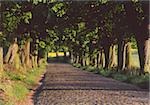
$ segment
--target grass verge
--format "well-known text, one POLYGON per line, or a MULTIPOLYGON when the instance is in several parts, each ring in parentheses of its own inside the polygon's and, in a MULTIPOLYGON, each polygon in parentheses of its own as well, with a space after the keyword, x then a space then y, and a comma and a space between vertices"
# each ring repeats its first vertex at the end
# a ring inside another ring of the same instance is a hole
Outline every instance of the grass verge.
POLYGON ((111 70, 106 70, 102 68, 98 68, 91 66, 82 66, 79 64, 71 64, 75 67, 80 68, 83 70, 84 70, 98 74, 99 74, 106 77, 112 78, 119 81, 128 83, 133 84, 143 89, 149 89, 149 85, 150 79, 149 81, 150 74, 148 73, 147 73, 144 75, 139 75, 135 73, 131 72, 117 71, 115 69, 111 70))
POLYGON ((27 97, 30 92, 31 89, 36 86, 41 75, 45 72, 45 68, 46 66, 45 64, 41 64, 41 66, 36 68, 24 71, 25 70, 16 70, 12 71, 6 70, 3 71, 2 76, 0 79, 0 105, 18 105, 18 103, 21 104, 27 97))

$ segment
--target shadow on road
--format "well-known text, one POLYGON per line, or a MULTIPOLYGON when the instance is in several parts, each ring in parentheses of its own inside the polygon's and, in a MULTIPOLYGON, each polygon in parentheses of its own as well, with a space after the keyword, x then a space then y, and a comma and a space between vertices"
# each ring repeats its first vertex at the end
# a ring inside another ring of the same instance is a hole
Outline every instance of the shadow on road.
MULTIPOLYGON (((49 59, 49 64, 47 67, 47 71, 40 82, 42 83, 40 87, 35 90, 35 93, 33 97, 34 103, 34 105, 42 105, 38 103, 40 103, 40 100, 44 100, 42 99, 50 96, 45 95, 47 94, 52 95, 57 95, 58 92, 58 95, 60 91, 65 91, 67 95, 69 91, 80 91, 84 92, 91 91, 102 91, 113 92, 110 94, 116 94, 116 92, 121 92, 118 94, 128 95, 128 97, 132 97, 136 98, 143 97, 148 97, 148 92, 137 87, 133 85, 124 83, 108 78, 106 78, 102 76, 85 71, 79 69, 71 66, 72 65, 67 64, 67 60, 59 57, 60 58, 57 58, 49 59), (54 93, 56 92, 56 94, 54 93), (55 63, 56 62, 58 63, 55 63)), ((57 97, 53 97, 56 98, 57 100, 57 97)), ((50 99, 49 102, 51 101, 50 99)))
POLYGON ((59 56, 57 57, 49 57, 47 61, 49 62, 47 63, 68 63, 69 61, 69 57, 65 56, 67 57, 59 56))

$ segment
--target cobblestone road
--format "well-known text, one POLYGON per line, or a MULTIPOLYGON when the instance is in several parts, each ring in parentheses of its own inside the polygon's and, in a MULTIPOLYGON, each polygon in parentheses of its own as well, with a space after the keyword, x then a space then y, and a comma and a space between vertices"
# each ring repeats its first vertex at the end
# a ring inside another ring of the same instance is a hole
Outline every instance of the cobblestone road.
POLYGON ((34 97, 34 104, 37 105, 149 105, 148 102, 149 99, 147 91, 143 91, 137 87, 129 84, 124 83, 108 78, 103 77, 97 74, 95 74, 85 71, 79 69, 71 66, 72 65, 67 64, 57 63, 52 63, 48 65, 46 73, 41 86, 37 91, 34 97))

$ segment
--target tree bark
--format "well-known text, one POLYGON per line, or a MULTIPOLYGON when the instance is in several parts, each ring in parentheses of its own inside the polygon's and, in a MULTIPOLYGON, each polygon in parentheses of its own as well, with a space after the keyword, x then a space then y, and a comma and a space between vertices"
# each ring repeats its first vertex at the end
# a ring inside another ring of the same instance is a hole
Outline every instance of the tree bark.
POLYGON ((82 67, 83 65, 83 57, 81 53, 79 55, 79 65, 80 63, 82 67))
POLYGON ((20 53, 21 63, 24 68, 25 68, 25 53, 23 48, 19 53, 20 53))
POLYGON ((28 67, 26 68, 31 68, 32 64, 31 66, 30 61, 31 63, 30 58, 30 40, 28 39, 25 44, 24 50, 25 58, 25 65, 28 67))
POLYGON ((144 74, 144 70, 145 60, 145 53, 144 48, 145 50, 144 42, 140 40, 137 40, 138 51, 139 55, 140 67, 140 74, 144 74))
POLYGON ((35 59, 33 55, 31 55, 32 67, 35 68, 35 59))
POLYGON ((83 58, 82 63, 83 61, 83 66, 86 66, 86 54, 84 50, 83 54, 83 58))
POLYGON ((92 65, 92 56, 90 54, 89 59, 89 65, 92 65))
POLYGON ((69 54, 70 58, 70 62, 73 63, 74 62, 74 58, 73 53, 71 50, 69 54))
POLYGON ((79 62, 79 56, 77 54, 76 59, 76 64, 80 63, 79 62))
POLYGON ((14 59, 12 63, 16 69, 19 69, 21 66, 20 57, 18 53, 16 53, 14 57, 14 59))
POLYGON ((100 59, 100 64, 103 69, 105 65, 105 58, 103 50, 101 50, 101 53, 100 56, 101 54, 100 59))
POLYGON ((145 50, 144 48, 145 56, 145 62, 144 69, 145 71, 150 73, 150 38, 148 38, 145 42, 145 50))
POLYGON ((125 44, 123 40, 119 40, 118 43, 118 62, 117 60, 118 64, 118 70, 123 70, 124 66, 123 68, 124 63, 123 59, 124 61, 124 44, 125 44))
POLYGON ((96 65, 97 69, 99 66, 99 62, 100 58, 99 60, 100 55, 99 51, 96 58, 96 65))
POLYGON ((131 68, 131 59, 132 61, 131 56, 132 55, 131 48, 131 42, 127 42, 126 51, 126 66, 129 71, 131 68))
POLYGON ((126 64, 126 53, 127 47, 127 43, 124 43, 123 50, 122 54, 123 52, 123 60, 122 69, 120 70, 125 70, 126 64))
POLYGON ((65 51, 64 53, 64 57, 67 57, 67 53, 65 51))
POLYGON ((58 57, 58 51, 56 51, 56 57, 58 57))
POLYGON ((109 67, 114 67, 116 65, 115 61, 116 57, 116 54, 115 49, 116 49, 115 45, 112 45, 110 51, 111 49, 110 58, 110 62, 109 67))
POLYGON ((3 70, 3 47, 0 47, 0 75, 3 70))
POLYGON ((8 63, 11 55, 12 45, 9 46, 11 47, 9 47, 6 55, 4 59, 4 62, 7 63, 8 63))
POLYGON ((34 58, 35 67, 39 66, 38 65, 38 58, 37 54, 34 58))
POLYGON ((17 53, 19 48, 17 42, 17 38, 15 38, 14 42, 11 44, 5 57, 5 63, 9 63, 12 64, 17 53))
POLYGON ((105 46, 104 49, 105 60, 105 64, 104 68, 107 69, 108 69, 109 63, 109 52, 110 46, 105 46))

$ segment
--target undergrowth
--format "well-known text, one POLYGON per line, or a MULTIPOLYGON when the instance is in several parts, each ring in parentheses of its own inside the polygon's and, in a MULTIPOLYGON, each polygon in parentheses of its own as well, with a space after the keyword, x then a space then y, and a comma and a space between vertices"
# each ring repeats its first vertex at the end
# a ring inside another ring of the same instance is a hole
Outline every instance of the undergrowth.
POLYGON ((119 81, 130 83, 138 86, 141 88, 145 89, 149 89, 149 80, 150 74, 148 73, 147 73, 144 75, 139 75, 138 76, 137 71, 131 70, 131 72, 129 71, 117 71, 116 69, 108 70, 101 68, 97 68, 93 66, 82 66, 79 64, 71 64, 75 67, 77 67, 82 69, 83 70, 89 71, 94 73, 99 74, 103 76, 115 79, 119 81))

